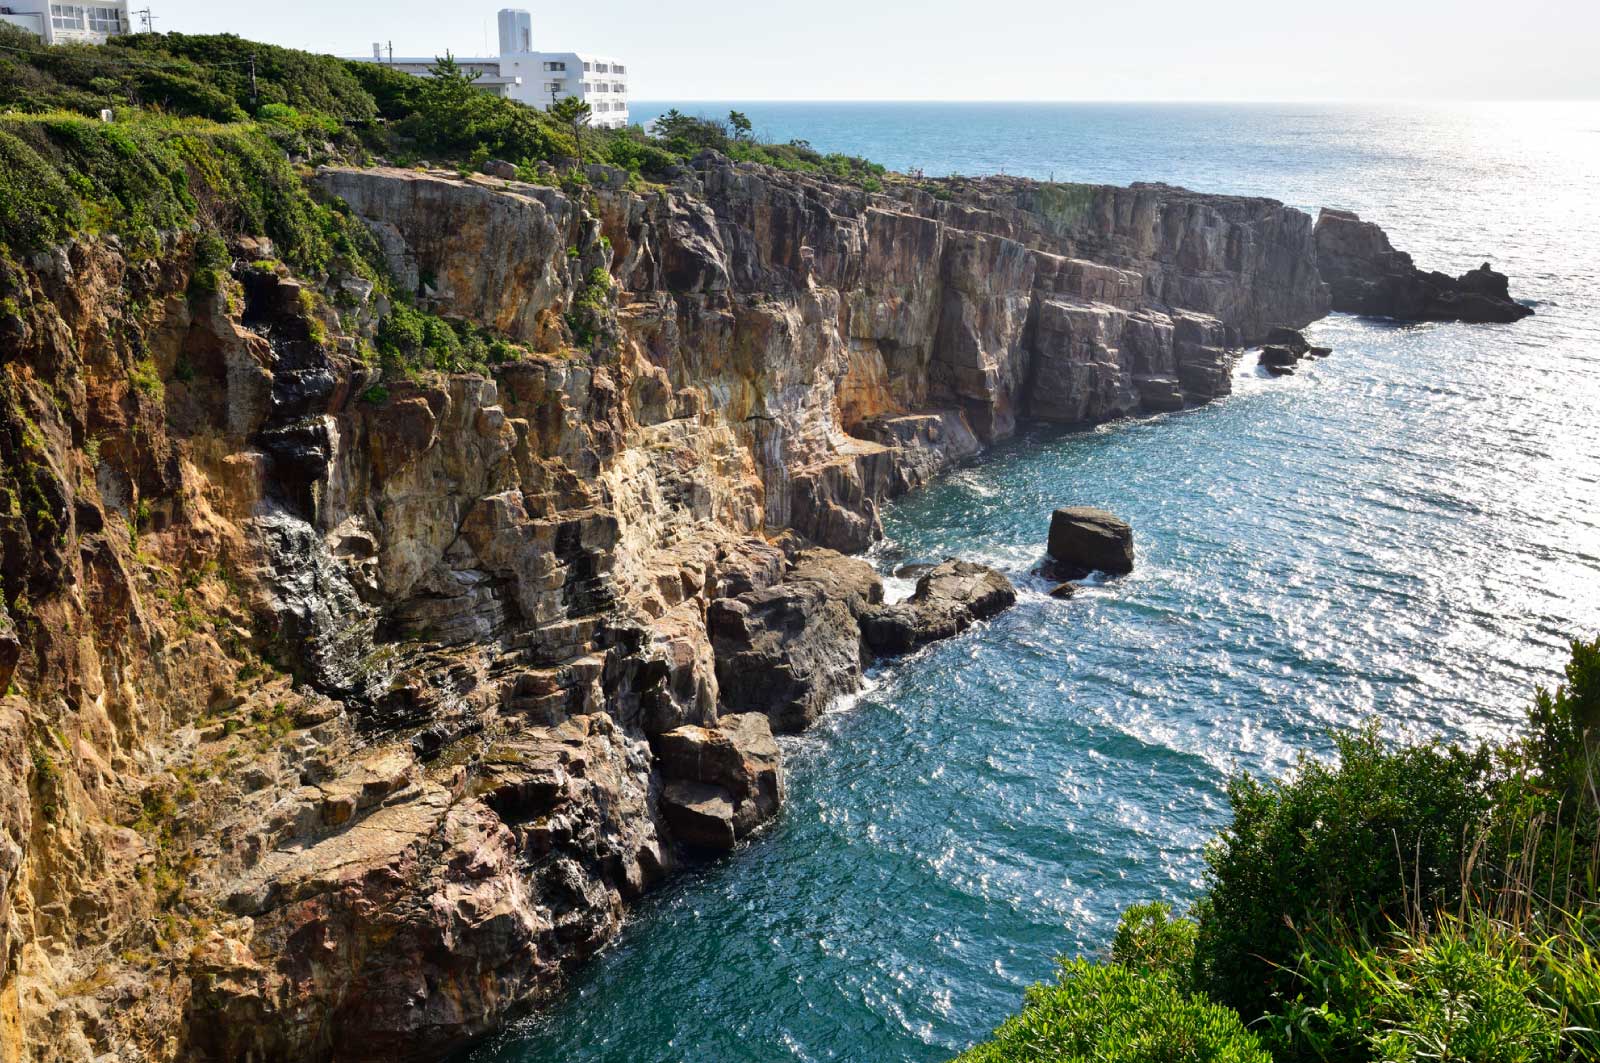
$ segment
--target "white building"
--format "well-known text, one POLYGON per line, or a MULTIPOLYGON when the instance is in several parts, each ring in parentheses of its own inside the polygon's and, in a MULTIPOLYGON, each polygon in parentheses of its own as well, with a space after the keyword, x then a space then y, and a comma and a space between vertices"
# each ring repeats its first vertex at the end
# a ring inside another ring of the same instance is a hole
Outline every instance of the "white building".
MULTIPOLYGON (((624 63, 613 57, 586 52, 534 51, 531 14, 525 10, 502 9, 498 15, 500 56, 491 58, 455 58, 460 67, 477 75, 474 83, 489 92, 547 110, 554 101, 571 96, 582 99, 591 106, 591 125, 598 127, 623 127, 629 123, 627 70, 624 63)), ((370 61, 384 63, 416 76, 428 76, 437 60, 432 57, 390 57, 376 44, 370 61)))
POLYGON ((87 4, 52 3, 47 0, 0 0, 0 21, 19 27, 40 37, 48 44, 75 43, 103 44, 108 38, 131 33, 128 0, 100 0, 87 4))

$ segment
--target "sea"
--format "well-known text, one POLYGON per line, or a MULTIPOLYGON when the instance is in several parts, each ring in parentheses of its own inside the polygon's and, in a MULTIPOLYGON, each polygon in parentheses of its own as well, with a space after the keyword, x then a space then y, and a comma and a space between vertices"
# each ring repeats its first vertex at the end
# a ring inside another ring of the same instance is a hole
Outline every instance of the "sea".
POLYGON ((797 140, 929 175, 1002 173, 1076 182, 1162 181, 1199 190, 1271 197, 1309 212, 1335 205, 1377 222, 1423 266, 1457 273, 1489 260, 1537 314, 1516 325, 1402 324, 1335 314, 1308 331, 1335 354, 1286 379, 1269 379, 1244 358, 1231 396, 1202 408, 1071 432, 1032 430, 886 509, 886 539, 871 555, 886 573, 907 562, 963 556, 1003 568, 1021 590, 1017 606, 989 623, 872 672, 868 688, 788 744, 789 800, 778 820, 733 855, 683 873, 637 907, 615 945, 577 974, 562 1000, 471 1053, 472 1063, 734 1063, 738 1061, 942 1061, 973 1044, 1020 1006, 1026 985, 1052 976, 1054 957, 1103 952, 1123 907, 1159 898, 1183 910, 1204 886, 1203 847, 1230 815, 1224 787, 1233 773, 1280 777, 1303 755, 1327 757, 1335 734, 1371 725, 1398 739, 1472 742, 1515 734, 1535 686, 1557 681, 1569 638, 1600 635, 1600 103, 1438 104, 1025 104, 724 102, 635 105, 643 122, 669 107, 716 118, 738 108, 765 140, 797 140), (1106 506, 1136 528, 1137 571, 1056 601, 1029 571, 1042 556, 1050 510, 1065 503, 1106 506))

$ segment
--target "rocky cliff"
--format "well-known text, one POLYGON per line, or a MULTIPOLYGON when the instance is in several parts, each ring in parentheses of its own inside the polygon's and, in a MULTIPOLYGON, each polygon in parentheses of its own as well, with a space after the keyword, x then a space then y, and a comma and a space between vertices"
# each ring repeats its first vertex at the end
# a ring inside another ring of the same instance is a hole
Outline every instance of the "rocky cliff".
POLYGON ((847 557, 878 535, 877 506, 1034 419, 1076 424, 1207 401, 1228 391, 1231 348, 1327 312, 1310 218, 1271 201, 997 179, 881 193, 705 155, 663 187, 630 190, 604 170, 581 192, 430 171, 323 169, 311 181, 372 231, 398 287, 428 310, 490 328, 521 348, 491 373, 379 378, 366 350, 387 306, 368 279, 336 262, 325 277, 293 277, 260 238, 239 233, 220 280, 200 274, 194 233, 167 233, 153 244, 93 238, 0 269, 0 518, 5 608, 0 610, 0 892, 0 1058, 26 1060, 430 1060, 542 999, 616 931, 626 906, 693 851, 729 849, 775 811, 785 791, 776 732, 801 728, 855 684, 870 657, 954 632, 1011 600, 995 574, 953 564, 906 606, 889 606, 869 565, 847 557))
POLYGON ((1351 212, 1324 208, 1319 215, 1315 231, 1319 272, 1329 286, 1332 308, 1343 312, 1411 321, 1433 320, 1478 323, 1512 323, 1535 312, 1510 297, 1508 279, 1487 264, 1454 278, 1442 272, 1418 269, 1408 253, 1394 249, 1383 229, 1351 212))

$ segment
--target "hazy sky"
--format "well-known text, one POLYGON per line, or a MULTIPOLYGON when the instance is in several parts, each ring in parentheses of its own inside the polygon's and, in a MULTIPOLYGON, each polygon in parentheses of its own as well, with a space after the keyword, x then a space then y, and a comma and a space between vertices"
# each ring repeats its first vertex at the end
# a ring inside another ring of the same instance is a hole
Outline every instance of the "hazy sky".
MULTIPOLYGON (((1600 0, 1349 0, 1335 4, 1274 0, 925 0, 921 3, 815 0, 804 3, 751 0, 569 0, 518 5, 533 11, 535 47, 590 50, 617 55, 628 63, 634 98, 649 100, 864 99, 1147 99, 1477 99, 1600 98, 1600 0)), ((397 54, 478 54, 495 47, 495 12, 506 0, 273 0, 246 4, 205 0, 135 0, 154 9, 160 31, 223 32, 340 55, 369 55, 372 41, 392 41, 397 54)))

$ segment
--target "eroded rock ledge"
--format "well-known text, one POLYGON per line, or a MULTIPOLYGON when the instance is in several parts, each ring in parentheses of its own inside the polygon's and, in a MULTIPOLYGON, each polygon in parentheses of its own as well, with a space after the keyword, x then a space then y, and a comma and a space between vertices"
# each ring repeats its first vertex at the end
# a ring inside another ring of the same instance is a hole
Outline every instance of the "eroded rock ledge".
POLYGON ((1020 418, 1080 424, 1207 401, 1228 391, 1231 350, 1327 312, 1311 218, 1276 203, 1144 185, 1124 189, 995 179, 881 194, 705 155, 664 188, 569 195, 551 188, 404 170, 325 170, 314 183, 370 227, 399 282, 431 310, 488 326, 535 352, 485 375, 384 382, 360 355, 383 308, 359 275, 312 285, 274 264, 264 240, 240 240, 222 286, 192 285, 193 234, 171 234, 137 257, 109 239, 0 267, 5 305, 0 451, 24 504, 0 505, 5 607, 0 610, 0 812, 0 1039, 9 1053, 38 1060, 430 1060, 542 1000, 617 930, 626 904, 670 872, 686 847, 726 849, 774 812, 784 792, 778 732, 802 728, 857 683, 867 660, 958 631, 1008 601, 1004 576, 955 564, 931 572, 911 602, 887 606, 869 565, 846 556, 878 535, 877 505, 1013 432, 1020 418), (581 349, 565 314, 603 272, 607 329, 581 349))

